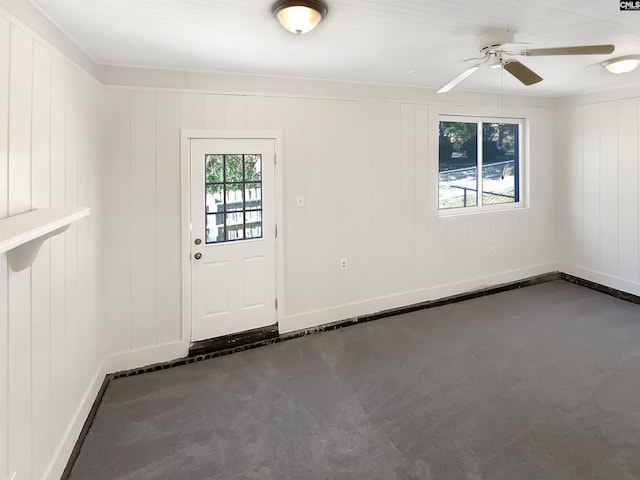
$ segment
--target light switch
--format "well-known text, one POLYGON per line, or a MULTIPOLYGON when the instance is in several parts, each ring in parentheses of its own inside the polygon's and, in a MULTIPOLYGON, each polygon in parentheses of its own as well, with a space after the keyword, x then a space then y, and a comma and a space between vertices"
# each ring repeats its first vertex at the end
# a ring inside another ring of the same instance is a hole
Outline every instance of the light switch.
POLYGON ((296 200, 296 206, 299 207, 304 207, 304 195, 297 195, 296 200))

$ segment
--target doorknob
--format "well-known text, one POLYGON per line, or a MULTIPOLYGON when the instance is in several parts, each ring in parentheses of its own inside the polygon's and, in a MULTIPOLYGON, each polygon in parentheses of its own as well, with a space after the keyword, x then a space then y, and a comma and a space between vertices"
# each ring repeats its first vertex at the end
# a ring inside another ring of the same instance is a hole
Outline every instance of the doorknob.
POLYGON ((199 253, 195 253, 194 258, 197 260, 201 259, 202 255, 202 254, 198 252, 199 253))

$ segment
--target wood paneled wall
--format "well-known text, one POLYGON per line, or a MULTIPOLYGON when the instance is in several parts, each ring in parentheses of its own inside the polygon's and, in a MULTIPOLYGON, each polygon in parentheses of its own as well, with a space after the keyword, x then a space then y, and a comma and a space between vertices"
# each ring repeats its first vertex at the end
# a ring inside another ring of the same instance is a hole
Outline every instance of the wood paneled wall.
MULTIPOLYGON (((285 291, 278 293, 287 309, 279 321, 283 332, 514 279, 555 268, 556 254, 554 111, 546 108, 514 107, 507 113, 528 119, 530 208, 439 219, 437 208, 437 114, 464 112, 466 107, 395 101, 201 93, 107 87, 107 131, 106 174, 105 205, 105 238, 107 322, 114 327, 110 345, 118 353, 181 340, 180 297, 180 129, 265 129, 283 131, 284 205, 283 234, 285 263, 285 291), (305 194, 305 208, 295 207, 296 195, 305 194), (341 272, 338 259, 348 258, 350 268, 341 272), (496 255, 489 257, 489 246, 495 247, 496 255)), ((468 107, 467 113, 496 115, 494 105, 468 107)))
POLYGON ((561 199, 562 215, 566 220, 561 231, 561 255, 565 270, 593 281, 640 295, 640 237, 639 156, 640 134, 640 94, 635 97, 590 103, 588 96, 582 97, 579 102, 566 108, 567 128, 563 131, 558 147, 564 154, 565 161, 559 164, 559 173, 563 186, 561 199))
POLYGON ((32 33, 3 15, 0 9, 0 219, 36 208, 86 206, 92 208, 92 215, 71 227, 68 231, 45 242, 32 267, 16 273, 8 267, 6 254, 0 255, 0 478, 9 478, 15 471, 19 480, 59 478, 77 435, 76 419, 92 385, 96 383, 105 354, 100 309, 99 239, 100 191, 100 121, 99 112, 102 86, 95 79, 76 67, 32 33))

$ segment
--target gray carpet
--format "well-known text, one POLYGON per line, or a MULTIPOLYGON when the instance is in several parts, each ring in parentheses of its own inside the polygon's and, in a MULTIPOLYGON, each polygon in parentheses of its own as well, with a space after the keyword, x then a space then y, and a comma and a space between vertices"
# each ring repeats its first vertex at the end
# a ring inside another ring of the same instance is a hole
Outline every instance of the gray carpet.
POLYGON ((258 349, 173 369, 112 381, 71 475, 71 480, 158 479, 426 479, 431 480, 640 479, 640 307, 560 280, 531 287, 310 336, 258 349))

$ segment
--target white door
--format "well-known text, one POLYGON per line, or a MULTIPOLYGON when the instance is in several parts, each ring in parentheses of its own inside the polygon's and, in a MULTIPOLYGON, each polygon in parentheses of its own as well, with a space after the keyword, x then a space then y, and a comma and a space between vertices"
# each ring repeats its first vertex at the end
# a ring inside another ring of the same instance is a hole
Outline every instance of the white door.
POLYGON ((191 255, 192 341, 207 339, 276 324, 276 267, 274 155, 275 142, 271 139, 191 139, 191 255))

